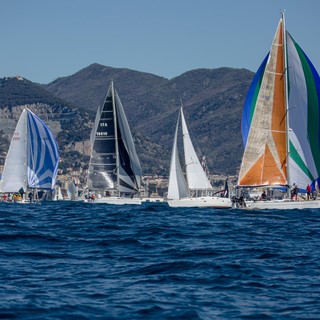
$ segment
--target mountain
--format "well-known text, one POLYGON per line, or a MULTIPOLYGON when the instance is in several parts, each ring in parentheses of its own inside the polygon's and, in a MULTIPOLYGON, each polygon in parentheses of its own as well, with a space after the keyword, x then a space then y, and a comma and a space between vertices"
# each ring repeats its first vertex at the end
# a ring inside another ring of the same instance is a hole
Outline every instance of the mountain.
POLYGON ((168 174, 170 154, 176 120, 182 102, 186 118, 194 144, 199 155, 205 155, 211 173, 220 174, 235 174, 240 164, 243 149, 240 131, 241 113, 244 99, 253 75, 251 71, 244 69, 221 68, 215 69, 198 69, 189 71, 173 79, 168 79, 147 73, 127 69, 107 67, 99 64, 93 64, 70 76, 59 78, 44 87, 56 97, 62 99, 89 113, 89 117, 93 120, 97 107, 102 101, 112 79, 122 101, 130 125, 136 140, 138 152, 141 156, 144 174, 149 173, 168 174))
POLYGON ((168 175, 170 156, 178 110, 182 104, 192 139, 199 156, 205 156, 210 172, 214 174, 235 174, 239 166, 243 150, 240 129, 242 107, 248 87, 253 76, 253 72, 243 69, 222 68, 214 69, 200 69, 192 70, 172 79, 168 79, 147 73, 121 68, 113 68, 97 64, 93 64, 70 76, 59 78, 46 85, 34 83, 21 77, 7 77, 0 80, 0 164, 3 164, 13 131, 23 108, 27 106, 47 122, 57 138, 61 153, 60 168, 64 171, 88 167, 90 149, 89 138, 97 107, 102 101, 112 79, 122 101, 132 131, 144 174, 168 175))
POLYGON ((98 105, 101 104, 103 99, 110 84, 110 81, 113 80, 122 101, 126 101, 135 100, 136 95, 142 95, 146 92, 155 88, 162 84, 168 82, 165 78, 142 72, 127 69, 107 67, 99 64, 93 64, 68 77, 59 78, 45 86, 45 88, 56 96, 70 102, 79 108, 88 111, 92 111, 95 115, 98 105))

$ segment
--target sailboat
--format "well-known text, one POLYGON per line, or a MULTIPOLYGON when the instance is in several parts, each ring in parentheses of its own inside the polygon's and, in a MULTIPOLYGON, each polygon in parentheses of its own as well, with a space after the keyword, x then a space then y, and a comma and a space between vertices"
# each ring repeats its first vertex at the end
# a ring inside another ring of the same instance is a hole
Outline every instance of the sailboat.
POLYGON ((97 110, 96 117, 93 127, 91 137, 91 142, 92 150, 88 172, 87 187, 89 191, 88 199, 94 199, 93 203, 124 204, 141 204, 141 200, 139 196, 139 191, 141 184, 141 167, 129 126, 122 104, 112 81, 105 97, 104 102, 97 110))
POLYGON ((22 187, 25 193, 29 188, 34 191, 38 189, 51 190, 55 188, 59 159, 59 154, 57 142, 47 125, 35 114, 26 107, 22 113, 15 129, 6 158, 1 180, 0 183, 0 193, 17 193, 22 187))
POLYGON ((167 201, 170 207, 201 207, 224 208, 231 208, 232 204, 231 199, 227 197, 222 197, 216 196, 209 180, 197 156, 190 137, 182 108, 180 110, 176 126, 173 145, 171 158, 167 201), (178 151, 178 134, 180 121, 181 121, 183 140, 185 166, 186 170, 186 179, 185 177, 180 163, 178 151))
POLYGON ((54 190, 53 191, 52 196, 52 200, 55 201, 60 201, 64 200, 61 190, 61 187, 57 185, 56 185, 54 190))
POLYGON ((67 191, 68 199, 74 201, 78 200, 78 188, 74 182, 73 181, 69 181, 68 184, 67 191))
POLYGON ((242 117, 242 135, 245 148, 240 169, 237 185, 241 187, 286 188, 286 197, 278 200, 256 201, 247 203, 247 207, 253 208, 264 209, 320 208, 320 200, 300 201, 292 201, 289 190, 295 183, 303 192, 308 184, 314 187, 319 182, 320 170, 320 150, 319 146, 320 128, 319 124, 320 106, 320 82, 318 73, 307 56, 290 34, 286 31, 284 13, 282 13, 272 44, 271 50, 265 58, 254 77, 246 97, 242 117))

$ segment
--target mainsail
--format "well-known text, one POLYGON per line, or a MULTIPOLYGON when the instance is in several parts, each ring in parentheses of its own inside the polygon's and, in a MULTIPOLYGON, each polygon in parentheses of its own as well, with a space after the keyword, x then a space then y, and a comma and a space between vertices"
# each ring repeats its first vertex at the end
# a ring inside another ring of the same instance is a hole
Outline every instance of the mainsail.
POLYGON ((88 181, 87 183, 89 189, 104 191, 111 190, 117 190, 121 193, 131 193, 138 192, 141 184, 141 179, 142 173, 139 159, 137 155, 134 143, 121 101, 113 85, 112 81, 102 105, 98 109, 94 125, 92 130, 91 139, 92 152, 89 167, 88 181))
POLYGON ((211 190, 212 187, 200 162, 193 146, 188 130, 182 107, 178 117, 175 133, 171 159, 168 192, 167 199, 180 199, 189 196, 189 190, 211 190), (181 121, 183 140, 184 156, 186 172, 186 178, 184 177, 179 158, 178 151, 178 130, 180 121, 181 121))
POLYGON ((19 120, 12 138, 8 153, 6 159, 1 181, 1 192, 17 192, 22 186, 25 190, 28 188, 53 189, 55 185, 59 161, 59 154, 57 142, 47 125, 36 115, 25 107, 22 113, 19 120))
POLYGON ((179 114, 176 126, 173 145, 171 158, 169 178, 168 191, 167 199, 178 199, 188 197, 189 193, 188 186, 182 170, 179 158, 178 149, 178 132, 180 120, 180 111, 179 114))
POLYGON ((294 183, 303 188, 309 183, 314 183, 320 177, 320 151, 319 147, 320 127, 319 123, 320 105, 319 101, 320 85, 319 75, 306 55, 285 29, 284 16, 282 15, 269 53, 258 70, 250 86, 243 109, 242 124, 242 133, 245 149, 240 170, 238 184, 240 186, 286 186, 294 183))

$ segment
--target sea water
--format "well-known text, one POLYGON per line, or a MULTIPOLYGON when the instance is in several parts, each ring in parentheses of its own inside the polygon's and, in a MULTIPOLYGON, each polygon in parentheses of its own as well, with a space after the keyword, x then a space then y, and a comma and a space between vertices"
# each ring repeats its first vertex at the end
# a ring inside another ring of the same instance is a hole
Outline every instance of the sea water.
POLYGON ((287 319, 320 319, 320 210, 260 211, 170 208, 164 204, 153 204, 138 206, 124 206, 98 205, 64 201, 39 204, 0 204, 0 319, 7 319, 287 319))

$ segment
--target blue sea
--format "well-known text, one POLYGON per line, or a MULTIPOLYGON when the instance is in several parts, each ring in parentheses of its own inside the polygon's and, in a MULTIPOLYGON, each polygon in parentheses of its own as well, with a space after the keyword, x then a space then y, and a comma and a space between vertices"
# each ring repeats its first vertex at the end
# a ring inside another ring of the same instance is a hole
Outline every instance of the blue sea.
POLYGON ((136 206, 117 206, 88 204, 79 202, 51 202, 39 204, 0 204, 0 319, 7 319, 220 319, 320 319, 320 210, 259 211, 200 209, 180 209, 170 208, 163 204, 136 206))

